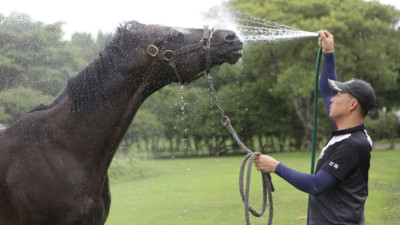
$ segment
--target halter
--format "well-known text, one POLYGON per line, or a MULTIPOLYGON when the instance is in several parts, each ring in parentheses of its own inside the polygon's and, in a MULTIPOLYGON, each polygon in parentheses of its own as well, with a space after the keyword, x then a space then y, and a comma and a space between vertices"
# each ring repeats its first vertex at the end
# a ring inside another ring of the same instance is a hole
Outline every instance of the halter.
POLYGON ((215 29, 209 29, 207 25, 204 26, 202 39, 197 43, 186 46, 176 50, 164 50, 159 48, 153 44, 150 44, 147 48, 147 53, 153 57, 157 57, 161 60, 166 60, 169 64, 174 70, 177 78, 181 84, 186 84, 182 79, 176 68, 176 64, 175 60, 177 56, 199 49, 203 49, 204 51, 206 64, 206 68, 205 72, 208 74, 211 69, 211 58, 210 53, 211 39, 215 29))

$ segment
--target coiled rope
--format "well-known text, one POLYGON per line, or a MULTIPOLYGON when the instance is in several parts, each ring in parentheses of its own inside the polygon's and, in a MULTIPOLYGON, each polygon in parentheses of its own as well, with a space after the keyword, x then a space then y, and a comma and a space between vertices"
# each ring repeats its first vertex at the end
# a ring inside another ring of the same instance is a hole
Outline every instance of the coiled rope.
POLYGON ((211 75, 209 74, 207 75, 211 90, 211 93, 214 98, 220 114, 222 115, 221 121, 222 125, 228 129, 234 139, 237 143, 247 154, 244 158, 241 165, 240 169, 239 178, 239 191, 241 195, 244 205, 246 225, 250 225, 250 220, 249 211, 253 215, 257 217, 261 217, 265 212, 267 199, 269 203, 269 212, 268 225, 272 225, 273 213, 273 206, 272 193, 275 189, 272 183, 270 174, 261 173, 262 177, 263 195, 263 201, 262 206, 260 212, 258 212, 251 207, 249 203, 250 189, 250 185, 252 165, 255 157, 256 157, 262 154, 259 152, 254 152, 247 148, 239 138, 236 131, 231 124, 229 117, 225 114, 218 99, 214 86, 211 75), (244 171, 247 163, 246 185, 246 189, 244 191, 244 171))

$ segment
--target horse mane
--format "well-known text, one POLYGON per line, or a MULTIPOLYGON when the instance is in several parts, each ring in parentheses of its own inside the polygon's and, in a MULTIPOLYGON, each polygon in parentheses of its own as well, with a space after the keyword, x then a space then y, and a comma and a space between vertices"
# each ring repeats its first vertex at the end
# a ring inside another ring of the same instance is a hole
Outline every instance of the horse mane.
POLYGON ((116 83, 122 75, 126 75, 129 71, 134 59, 132 52, 133 47, 138 44, 140 38, 136 36, 129 30, 139 25, 139 23, 132 21, 121 24, 117 31, 106 44, 104 48, 94 60, 76 75, 68 79, 65 89, 48 105, 41 104, 31 111, 39 111, 48 109, 57 104, 62 99, 68 95, 72 103, 74 111, 80 111, 85 109, 92 108, 107 99, 113 91, 117 89, 116 83))
POLYGON ((137 22, 128 22, 119 27, 116 33, 106 45, 104 49, 94 61, 93 61, 75 76, 69 79, 67 83, 67 92, 75 110, 78 111, 95 106, 107 99, 112 93, 118 89, 117 81, 121 79, 128 74, 133 63, 134 58, 132 50, 139 40, 130 30, 133 26, 137 26, 137 22))
POLYGON ((46 110, 52 107, 62 100, 66 95, 66 92, 64 88, 64 91, 58 94, 56 98, 54 99, 52 103, 48 104, 48 105, 41 103, 32 110, 27 113, 29 113, 37 111, 41 111, 46 110))

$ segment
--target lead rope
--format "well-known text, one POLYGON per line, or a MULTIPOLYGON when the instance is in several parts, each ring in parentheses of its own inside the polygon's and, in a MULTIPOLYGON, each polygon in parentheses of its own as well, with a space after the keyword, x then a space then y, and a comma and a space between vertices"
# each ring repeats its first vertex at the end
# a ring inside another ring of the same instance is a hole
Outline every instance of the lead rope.
POLYGON ((211 93, 214 98, 220 114, 222 115, 221 121, 222 125, 228 129, 234 139, 237 143, 247 154, 243 160, 241 164, 239 176, 239 189, 244 205, 246 225, 250 225, 249 211, 256 217, 261 217, 265 213, 267 198, 269 201, 269 212, 268 225, 272 225, 273 213, 273 206, 272 193, 275 189, 272 183, 270 174, 262 173, 263 199, 262 207, 259 213, 252 208, 249 204, 250 189, 251 171, 253 162, 255 157, 256 157, 262 154, 259 152, 253 152, 245 146, 238 136, 237 133, 231 124, 229 117, 225 114, 218 99, 216 91, 210 74, 207 74, 209 84, 210 84, 211 93), (244 192, 244 170, 247 162, 246 188, 244 192))

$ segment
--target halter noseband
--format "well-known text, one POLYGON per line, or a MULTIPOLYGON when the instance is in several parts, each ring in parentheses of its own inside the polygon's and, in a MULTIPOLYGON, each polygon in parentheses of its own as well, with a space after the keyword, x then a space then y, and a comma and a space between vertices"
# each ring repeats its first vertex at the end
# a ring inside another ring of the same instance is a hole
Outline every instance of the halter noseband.
POLYGON ((203 36, 199 43, 192 44, 181 48, 176 50, 164 50, 159 48, 153 44, 150 44, 147 48, 147 52, 150 56, 154 57, 158 57, 160 60, 164 60, 168 62, 170 66, 174 69, 176 76, 181 84, 186 84, 182 79, 177 70, 175 60, 176 56, 190 52, 199 49, 203 49, 205 54, 206 68, 205 72, 208 74, 211 69, 211 58, 210 53, 211 39, 215 29, 209 29, 206 24, 203 31, 203 36))

